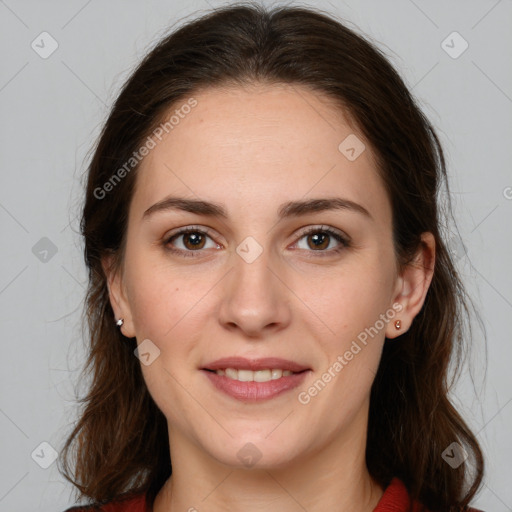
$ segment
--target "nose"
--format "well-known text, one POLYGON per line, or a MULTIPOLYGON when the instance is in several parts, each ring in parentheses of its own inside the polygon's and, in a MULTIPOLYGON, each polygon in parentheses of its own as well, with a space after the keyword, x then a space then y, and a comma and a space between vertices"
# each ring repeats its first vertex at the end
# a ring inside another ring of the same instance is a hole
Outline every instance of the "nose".
POLYGON ((224 287, 222 291, 222 300, 219 312, 219 321, 224 328, 233 331, 240 330, 246 337, 255 338, 263 338, 266 334, 284 329, 290 323, 291 317, 290 304, 292 292, 286 286, 283 266, 269 260, 268 254, 265 250, 255 260, 249 263, 236 253, 232 254, 234 266, 224 281, 224 287))

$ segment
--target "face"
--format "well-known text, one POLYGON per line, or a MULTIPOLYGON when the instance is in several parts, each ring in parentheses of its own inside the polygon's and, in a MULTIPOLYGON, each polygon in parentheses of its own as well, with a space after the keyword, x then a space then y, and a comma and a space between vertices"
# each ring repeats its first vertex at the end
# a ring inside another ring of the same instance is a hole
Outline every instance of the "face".
POLYGON ((242 466, 244 455, 254 454, 253 460, 262 467, 282 466, 365 434, 370 389, 378 366, 385 337, 396 337, 394 323, 399 317, 405 329, 409 320, 407 284, 398 272, 393 246, 390 202, 376 168, 373 153, 363 137, 327 99, 303 87, 261 85, 234 89, 209 89, 194 95, 197 105, 151 150, 139 168, 135 192, 130 207, 125 252, 121 270, 109 280, 112 304, 118 317, 124 317, 123 334, 136 337, 148 364, 140 364, 149 391, 167 419, 171 438, 184 440, 201 453, 231 466, 242 466), (212 372, 213 367, 240 369, 259 368, 257 373, 227 370, 228 376, 212 372), (266 372, 291 367, 292 375, 266 372), (175 202, 172 198, 213 204, 175 202), (264 358, 279 358, 285 361, 257 361, 264 358), (214 362, 226 358, 246 358, 241 360, 214 362))

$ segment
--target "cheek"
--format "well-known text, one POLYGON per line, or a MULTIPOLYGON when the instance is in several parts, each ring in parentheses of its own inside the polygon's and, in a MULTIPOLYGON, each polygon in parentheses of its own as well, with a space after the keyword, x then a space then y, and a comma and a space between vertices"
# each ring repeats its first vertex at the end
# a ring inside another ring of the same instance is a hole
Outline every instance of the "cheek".
POLYGON ((383 300, 375 293, 365 293, 358 287, 355 294, 345 295, 349 290, 341 286, 337 289, 342 292, 337 298, 330 296, 333 300, 328 311, 330 328, 336 334, 325 337, 322 341, 325 357, 320 372, 323 376, 321 380, 334 383, 328 384, 331 389, 330 398, 333 404, 343 405, 359 403, 369 391, 378 367, 383 346, 386 323, 379 318, 384 311, 383 300))
POLYGON ((334 272, 324 278, 315 280, 318 286, 313 287, 309 286, 309 296, 308 305, 315 314, 324 322, 330 335, 325 339, 334 348, 341 349, 345 345, 376 324, 383 338, 385 327, 379 319, 388 311, 394 283, 392 267, 387 271, 381 263, 375 264, 355 265, 338 272, 334 272))
POLYGON ((150 338, 159 346, 175 329, 176 325, 187 313, 200 298, 201 290, 193 283, 183 278, 179 272, 173 272, 164 266, 155 266, 143 261, 138 261, 134 260, 127 272, 128 292, 131 311, 137 338, 150 338))
POLYGON ((315 304, 310 308, 317 312, 328 329, 326 336, 318 336, 318 331, 312 333, 317 339, 316 349, 322 353, 322 360, 314 380, 309 387, 302 389, 301 402, 311 404, 311 417, 316 416, 326 429, 335 431, 339 427, 340 422, 347 423, 357 414, 368 398, 379 364, 385 337, 386 322, 381 315, 385 318, 388 306, 390 282, 377 284, 379 274, 366 271, 331 280, 327 293, 314 295, 315 304))
POLYGON ((158 349, 158 355, 150 365, 140 364, 148 390, 159 407, 170 414, 174 414, 170 404, 182 404, 178 408, 187 406, 181 403, 183 391, 181 383, 185 382, 183 376, 194 360, 191 355, 204 323, 197 320, 201 310, 198 304, 206 291, 200 286, 178 272, 172 272, 163 267, 144 265, 134 265, 129 277, 130 306, 138 345, 148 338, 158 349))

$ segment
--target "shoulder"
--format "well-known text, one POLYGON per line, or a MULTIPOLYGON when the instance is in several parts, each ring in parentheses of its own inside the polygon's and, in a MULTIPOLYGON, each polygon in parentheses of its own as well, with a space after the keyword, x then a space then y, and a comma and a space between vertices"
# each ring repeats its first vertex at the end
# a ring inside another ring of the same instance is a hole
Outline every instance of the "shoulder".
POLYGON ((124 499, 110 502, 101 506, 88 505, 77 506, 66 509, 64 512, 151 512, 151 509, 148 507, 146 493, 140 494, 124 499))

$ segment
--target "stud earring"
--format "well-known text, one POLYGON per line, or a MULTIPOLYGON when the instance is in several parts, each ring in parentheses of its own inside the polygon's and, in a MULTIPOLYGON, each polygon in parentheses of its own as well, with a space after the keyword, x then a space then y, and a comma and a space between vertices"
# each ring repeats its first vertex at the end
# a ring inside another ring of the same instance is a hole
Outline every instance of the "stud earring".
POLYGON ((394 327, 398 330, 400 330, 401 326, 401 322, 400 320, 396 320, 394 325, 396 326, 394 327))
POLYGON ((123 325, 124 321, 124 319, 119 319, 118 321, 117 319, 116 325, 117 327, 121 327, 123 325))

